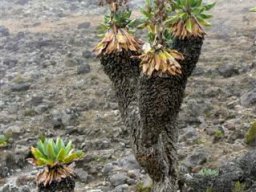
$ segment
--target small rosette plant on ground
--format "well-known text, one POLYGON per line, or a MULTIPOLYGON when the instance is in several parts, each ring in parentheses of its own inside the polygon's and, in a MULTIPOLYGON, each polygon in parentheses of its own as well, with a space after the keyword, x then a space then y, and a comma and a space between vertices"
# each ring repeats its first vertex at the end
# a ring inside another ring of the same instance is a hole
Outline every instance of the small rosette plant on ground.
POLYGON ((75 183, 74 178, 75 180, 75 175, 74 171, 71 166, 71 163, 82 158, 84 155, 83 151, 75 150, 70 140, 66 145, 61 138, 57 138, 56 140, 50 139, 39 140, 36 147, 31 147, 31 152, 34 158, 29 159, 29 162, 36 166, 43 166, 44 170, 38 173, 36 179, 39 191, 43 191, 47 192, 54 191, 70 192, 74 191, 75 183))
POLYGON ((171 1, 172 6, 171 7, 170 12, 169 10, 170 17, 167 21, 167 24, 169 24, 171 28, 172 32, 172 34, 176 37, 183 39, 191 37, 203 37, 205 34, 204 26, 210 26, 210 24, 207 20, 213 16, 209 14, 206 13, 215 6, 215 3, 210 3, 206 4, 201 0, 177 0, 175 1, 171 1))
POLYGON ((0 135, 0 149, 2 147, 6 147, 8 143, 8 137, 7 137, 4 135, 0 135))

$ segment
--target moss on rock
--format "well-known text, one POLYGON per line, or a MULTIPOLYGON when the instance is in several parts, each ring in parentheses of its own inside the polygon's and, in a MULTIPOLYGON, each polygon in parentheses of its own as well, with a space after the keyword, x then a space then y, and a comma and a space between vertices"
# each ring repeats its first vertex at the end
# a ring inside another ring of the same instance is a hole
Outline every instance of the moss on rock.
POLYGON ((245 184, 243 184, 238 181, 239 182, 236 182, 232 191, 233 192, 245 192, 245 184))
POLYGON ((250 127, 245 136, 245 143, 249 145, 256 145, 256 121, 253 123, 252 123, 251 127, 250 127))
POLYGON ((144 186, 143 183, 138 183, 136 186, 136 192, 151 192, 152 188, 152 186, 144 186))

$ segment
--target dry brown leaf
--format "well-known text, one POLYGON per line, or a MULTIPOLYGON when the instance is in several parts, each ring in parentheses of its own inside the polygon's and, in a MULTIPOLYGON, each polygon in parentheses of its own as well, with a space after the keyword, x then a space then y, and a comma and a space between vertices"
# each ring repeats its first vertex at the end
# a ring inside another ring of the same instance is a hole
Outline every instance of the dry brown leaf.
POLYGON ((98 56, 102 54, 110 54, 114 52, 121 52, 122 50, 138 52, 141 48, 141 42, 138 40, 131 34, 125 29, 115 29, 116 31, 115 33, 114 30, 109 30, 105 35, 103 39, 98 43, 94 49, 95 52, 97 56, 98 56))
POLYGON ((165 50, 158 50, 156 51, 152 50, 139 56, 141 60, 141 64, 140 65, 142 68, 143 73, 149 76, 150 76, 155 72, 160 76, 164 74, 171 75, 177 75, 181 74, 181 67, 177 60, 181 60, 184 59, 182 54, 175 50, 163 49, 165 50))
POLYGON ((193 24, 193 26, 192 31, 188 31, 186 28, 186 24, 185 26, 186 21, 183 22, 182 20, 179 21, 172 26, 172 32, 174 36, 179 38, 182 39, 193 37, 202 37, 206 34, 204 30, 197 20, 194 18, 189 18, 193 24))
POLYGON ((64 165, 55 165, 57 166, 53 167, 49 170, 49 168, 46 168, 41 172, 37 174, 36 180, 38 184, 44 184, 42 185, 46 186, 50 184, 55 181, 59 182, 64 178, 68 177, 72 177, 74 176, 74 172, 73 169, 64 165))

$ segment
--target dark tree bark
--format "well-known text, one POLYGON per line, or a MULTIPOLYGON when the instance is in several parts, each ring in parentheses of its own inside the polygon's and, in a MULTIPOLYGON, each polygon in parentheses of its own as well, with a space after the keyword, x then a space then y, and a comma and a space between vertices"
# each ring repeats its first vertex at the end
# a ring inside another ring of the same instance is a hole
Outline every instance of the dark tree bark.
POLYGON ((191 74, 197 63, 200 55, 203 40, 202 37, 182 40, 176 39, 173 44, 173 48, 183 53, 185 59, 181 62, 182 70, 182 75, 178 76, 164 77, 155 76, 149 77, 139 73, 139 60, 130 57, 131 53, 124 52, 116 54, 102 56, 101 63, 105 72, 109 77, 113 84, 122 117, 131 134, 131 142, 134 153, 139 163, 147 172, 153 180, 154 184, 152 192, 176 192, 178 188, 178 179, 177 152, 176 145, 178 137, 178 130, 176 124, 178 115, 183 98, 186 85, 187 79, 191 74))

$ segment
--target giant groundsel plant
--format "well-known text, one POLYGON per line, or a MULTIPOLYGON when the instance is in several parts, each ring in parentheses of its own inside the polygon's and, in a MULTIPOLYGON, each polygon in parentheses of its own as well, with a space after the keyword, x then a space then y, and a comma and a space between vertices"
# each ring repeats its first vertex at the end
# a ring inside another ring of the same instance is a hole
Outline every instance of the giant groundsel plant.
POLYGON ((177 118, 184 95, 187 80, 196 66, 200 55, 203 42, 206 33, 203 27, 208 25, 208 20, 211 16, 207 13, 215 4, 206 4, 199 0, 145 0, 145 6, 142 10, 143 19, 139 23, 138 28, 146 30, 148 35, 148 40, 144 44, 142 50, 140 41, 134 36, 130 29, 129 24, 134 22, 130 19, 131 13, 127 11, 127 1, 107 0, 101 2, 109 5, 111 14, 106 17, 102 28, 106 31, 104 37, 96 47, 95 52, 99 57, 104 71, 108 76, 112 82, 122 119, 129 130, 133 152, 137 160, 153 180, 152 192, 177 192, 178 188, 179 175, 177 157, 177 149, 176 145, 178 138, 177 118))

